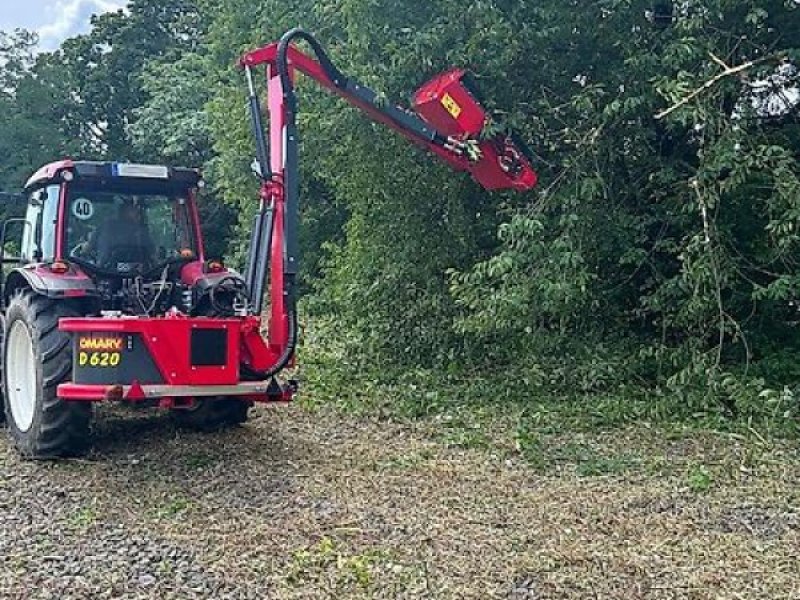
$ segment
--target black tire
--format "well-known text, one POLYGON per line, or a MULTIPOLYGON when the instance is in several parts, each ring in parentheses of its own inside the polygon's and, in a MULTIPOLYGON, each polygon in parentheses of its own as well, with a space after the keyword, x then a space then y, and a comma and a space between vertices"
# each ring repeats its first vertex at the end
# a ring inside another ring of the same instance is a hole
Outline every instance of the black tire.
MULTIPOLYGON (((4 394, 2 372, 2 362, 0 362, 0 425, 4 424, 6 421, 4 403, 4 394)), ((3 342, 2 342, 5 330, 5 317, 0 314, 0 361, 2 361, 2 352, 3 342)))
POLYGON ((3 349, 3 380, 4 410, 10 434, 16 447, 23 456, 35 459, 44 459, 79 456, 88 450, 92 407, 89 403, 61 401, 56 395, 58 385, 70 380, 72 372, 72 339, 70 335, 57 329, 60 318, 81 316, 80 312, 67 301, 54 301, 28 291, 18 293, 11 299, 6 312, 3 349), (16 409, 21 415, 16 415, 10 393, 23 394, 17 398, 33 397, 32 412, 25 422, 19 423, 17 417, 24 418, 24 409, 16 409), (25 357, 28 353, 33 360, 33 378, 28 382, 11 380, 29 364, 25 357), (15 357, 11 356, 17 335, 24 340, 26 331, 30 341, 30 350, 19 352, 27 342, 17 346, 15 357), (9 368, 11 358, 17 362, 14 369, 9 368), (26 386, 31 390, 28 396, 21 392, 26 386))
POLYGON ((172 414, 175 421, 180 427, 202 432, 212 432, 241 425, 247 421, 251 402, 234 397, 211 397, 197 400, 192 408, 184 409, 173 409, 172 414))

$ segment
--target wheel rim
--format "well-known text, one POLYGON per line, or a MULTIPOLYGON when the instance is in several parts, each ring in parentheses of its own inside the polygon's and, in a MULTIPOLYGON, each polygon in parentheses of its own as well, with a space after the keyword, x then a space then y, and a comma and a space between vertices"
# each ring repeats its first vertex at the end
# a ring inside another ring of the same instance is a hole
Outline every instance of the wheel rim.
POLYGON ((34 417, 36 400, 36 369, 32 338, 28 328, 23 321, 15 321, 12 326, 8 335, 6 355, 6 375, 8 400, 11 415, 17 428, 22 432, 27 432, 32 425, 34 417))

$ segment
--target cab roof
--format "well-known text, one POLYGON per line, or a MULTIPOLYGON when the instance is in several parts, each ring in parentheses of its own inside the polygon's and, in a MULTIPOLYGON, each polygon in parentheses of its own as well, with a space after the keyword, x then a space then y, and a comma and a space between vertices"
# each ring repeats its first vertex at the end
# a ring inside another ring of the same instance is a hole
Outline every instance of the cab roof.
POLYGON ((190 188, 198 185, 201 179, 200 171, 196 169, 170 167, 162 165, 148 165, 128 163, 87 161, 74 161, 69 159, 51 163, 39 169, 25 184, 25 191, 41 186, 64 181, 64 173, 70 172, 76 181, 105 183, 116 182, 147 183, 156 184, 161 181, 172 187, 190 188))

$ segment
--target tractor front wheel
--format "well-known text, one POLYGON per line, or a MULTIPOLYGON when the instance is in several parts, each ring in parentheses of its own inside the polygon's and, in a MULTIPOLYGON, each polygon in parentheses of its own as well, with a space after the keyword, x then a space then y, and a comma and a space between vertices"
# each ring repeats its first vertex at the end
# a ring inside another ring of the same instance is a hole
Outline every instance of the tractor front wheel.
POLYGON ((41 459, 83 455, 88 446, 91 409, 90 404, 65 402, 57 397, 57 387, 70 379, 72 368, 72 347, 70 335, 57 329, 60 318, 80 316, 79 312, 65 301, 53 301, 30 292, 21 292, 14 296, 8 305, 3 348, 3 376, 4 410, 11 436, 20 453, 28 458, 41 459))

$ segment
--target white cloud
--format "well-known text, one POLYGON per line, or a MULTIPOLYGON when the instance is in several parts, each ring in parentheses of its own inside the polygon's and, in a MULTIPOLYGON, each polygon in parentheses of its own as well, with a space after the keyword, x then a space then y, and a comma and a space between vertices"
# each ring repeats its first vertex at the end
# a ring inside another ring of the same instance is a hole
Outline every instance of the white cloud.
POLYGON ((50 22, 38 29, 41 50, 55 50, 65 39, 83 32, 88 29, 90 19, 92 15, 116 10, 123 7, 127 4, 127 0, 57 0, 49 11, 51 16, 50 22))

